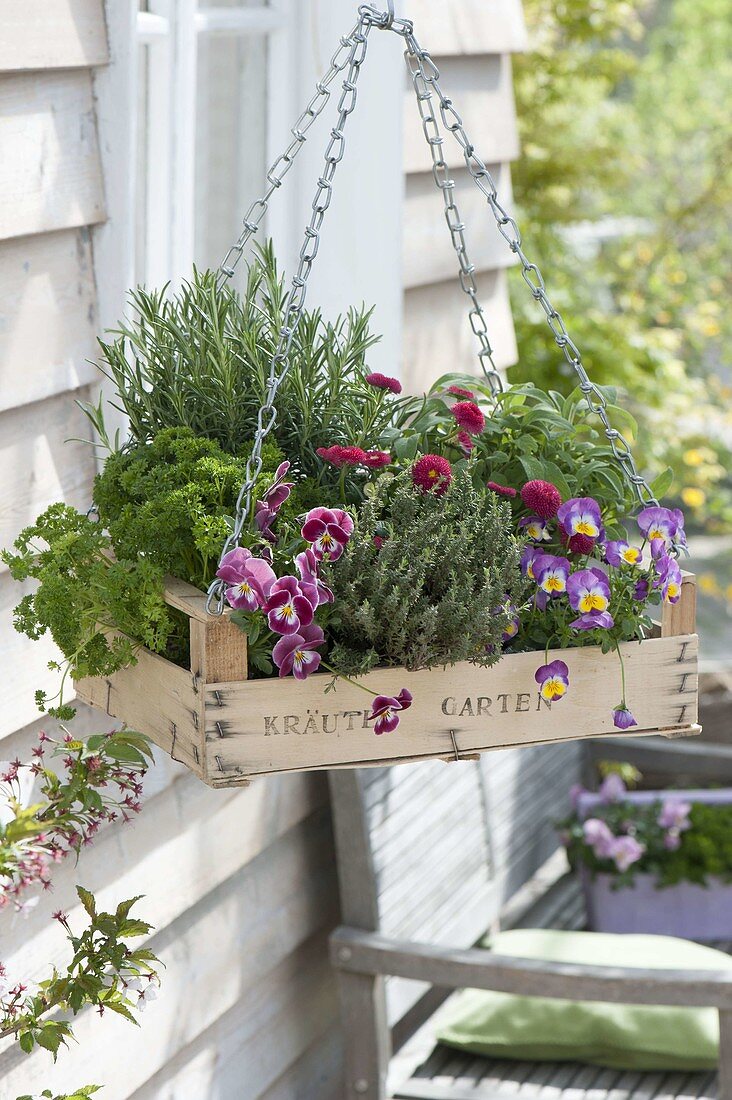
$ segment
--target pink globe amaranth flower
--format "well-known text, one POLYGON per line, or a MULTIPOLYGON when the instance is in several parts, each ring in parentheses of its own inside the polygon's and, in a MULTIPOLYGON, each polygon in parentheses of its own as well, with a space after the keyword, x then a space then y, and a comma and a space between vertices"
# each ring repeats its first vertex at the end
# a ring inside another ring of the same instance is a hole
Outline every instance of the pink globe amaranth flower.
POLYGON ((523 530, 529 539, 535 542, 547 541, 551 539, 551 534, 548 528, 547 521, 538 516, 529 516, 519 520, 519 529, 523 530))
POLYGON ((592 567, 572 573, 567 581, 567 593, 571 607, 582 615, 586 615, 596 612, 606 612, 610 599, 610 589, 607 577, 603 571, 596 567, 592 567))
POLYGON ((508 498, 515 498, 517 495, 517 490, 509 486, 500 485, 500 484, 493 481, 487 481, 487 488, 496 494, 508 498))
POLYGON ((374 372, 366 375, 365 380, 368 384, 378 389, 387 390, 394 394, 400 394, 402 391, 402 386, 398 379, 383 374, 378 372, 374 372))
POLYGON ((538 479, 527 482, 521 489, 521 497, 523 502, 531 512, 545 519, 554 518, 562 502, 560 491, 551 483, 538 479))
POLYGON ((432 491, 439 495, 445 494, 452 480, 452 468, 448 460, 441 456, 428 454, 423 456, 416 461, 412 468, 412 478, 414 485, 425 491, 432 491))
POLYGON ((581 615, 570 623, 570 628, 583 631, 597 629, 611 629, 614 625, 614 620, 612 616, 609 612, 599 612, 595 611, 590 613, 581 615))
POLYGON ((461 450, 467 455, 471 454, 475 446, 474 440, 467 431, 459 431, 457 437, 457 441, 461 450))
POLYGON ((318 574, 319 562, 312 549, 309 548, 296 556, 295 564, 300 577, 300 586, 303 593, 310 602, 316 607, 324 603, 332 603, 334 599, 333 591, 323 583, 318 574))
POLYGON ((569 539, 576 535, 583 535, 594 540, 600 537, 602 529, 600 506, 593 498, 572 498, 559 507, 556 514, 559 523, 569 539))
POLYGON ((270 595, 263 609, 268 614, 268 624, 271 630, 281 635, 292 635, 301 633, 302 628, 312 624, 315 607, 304 593, 297 579, 293 576, 287 576, 276 580, 270 591, 270 595))
POLYGON ((624 730, 637 726, 638 723, 633 715, 625 705, 621 705, 613 711, 613 722, 615 727, 619 729, 624 730))
POLYGON ((621 777, 616 773, 611 772, 604 779, 599 789, 599 796, 602 802, 609 804, 617 802, 623 799, 627 793, 627 789, 625 784, 621 777))
POLYGON ((637 517, 638 527, 646 539, 652 544, 657 541, 667 548, 674 542, 681 546, 686 546, 686 537, 684 529, 684 515, 679 509, 670 509, 658 506, 652 506, 642 510, 637 517))
POLYGON ((263 559, 254 557, 249 549, 238 547, 228 552, 223 558, 216 575, 227 583, 226 600, 233 608, 251 611, 259 610, 266 602, 273 585, 277 579, 272 567, 263 559))
POLYGON ((470 401, 474 401, 476 396, 474 392, 466 388, 464 388, 458 385, 451 385, 447 388, 446 393, 452 396, 461 397, 470 401))
POLYGON ((632 836, 626 835, 615 838, 608 856, 614 861, 618 870, 622 873, 635 863, 641 859, 646 850, 644 845, 640 843, 632 836))
POLYGON ((378 469, 390 465, 393 460, 391 454, 387 452, 379 450, 370 450, 365 453, 365 459, 364 464, 370 469, 378 469))
POLYGON ((535 682, 540 685, 540 693, 543 698, 550 702, 560 701, 564 696, 569 688, 569 669, 564 661, 556 660, 538 668, 535 673, 535 682))
POLYGON ((689 817, 692 807, 691 803, 679 799, 669 798, 663 804, 658 819, 658 824, 661 828, 668 829, 674 829, 681 831, 688 829, 690 825, 689 817))
POLYGON ((399 725, 401 713, 412 705, 413 698, 410 692, 403 688, 397 697, 389 697, 382 695, 375 697, 372 704, 372 708, 367 721, 375 721, 374 732, 378 735, 393 732, 399 725))
POLYGON ((657 576, 652 585, 661 590, 664 601, 672 604, 677 603, 681 595, 682 579, 682 573, 677 561, 668 555, 664 553, 654 562, 657 576))
POLYGON ((305 680, 311 674, 317 671, 321 661, 321 655, 316 651, 325 641, 322 629, 315 624, 302 628, 299 633, 281 637, 274 647, 272 655, 273 660, 279 671, 279 676, 284 677, 292 673, 297 680, 305 680))
POLYGON ((560 596, 566 591, 567 582, 571 568, 568 559, 548 554, 541 554, 533 559, 533 574, 541 590, 545 592, 551 597, 560 596))
POLYGON ((608 858, 612 851, 616 838, 605 821, 599 818, 589 818, 583 824, 583 837, 586 844, 591 847, 596 857, 600 859, 608 858))
POLYGON ((643 560, 643 553, 640 548, 632 546, 625 540, 611 540, 606 543, 604 550, 605 559, 608 564, 614 567, 620 567, 624 565, 640 565, 643 560))
POLYGON ((485 428, 485 417, 478 405, 473 401, 466 401, 456 403, 451 410, 458 426, 462 430, 467 432, 472 435, 478 435, 482 433, 485 428))
POLYGON ((301 531, 302 536, 311 546, 317 560, 328 559, 334 562, 341 556, 354 530, 354 524, 352 518, 344 510, 320 507, 309 510, 301 531))

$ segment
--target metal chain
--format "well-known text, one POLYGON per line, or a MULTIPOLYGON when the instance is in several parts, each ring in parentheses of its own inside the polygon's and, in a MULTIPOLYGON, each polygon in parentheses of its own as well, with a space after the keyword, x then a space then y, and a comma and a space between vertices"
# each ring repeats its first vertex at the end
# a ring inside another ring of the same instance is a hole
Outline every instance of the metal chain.
POLYGON ((470 300, 469 321, 473 332, 480 344, 479 359, 482 370, 489 384, 494 398, 504 390, 504 384, 494 360, 484 313, 479 299, 474 267, 468 256, 465 235, 465 225, 461 218, 454 194, 456 182, 451 177, 443 152, 444 140, 434 111, 429 79, 421 60, 418 56, 407 49, 405 57, 416 95, 424 135, 431 152, 433 178, 443 197, 445 217, 459 264, 459 276, 461 288, 470 300))
MULTIPOLYGON (((220 562, 232 548, 239 545, 242 531, 251 511, 253 488, 262 468, 261 450, 264 441, 276 423, 275 397, 290 368, 290 353, 305 303, 308 279, 319 248, 321 227, 331 202, 333 180, 345 151, 345 126, 356 105, 358 78, 367 53, 368 37, 373 21, 370 15, 360 13, 359 21, 349 37, 349 50, 347 60, 341 68, 348 70, 342 84, 342 91, 338 105, 338 119, 325 152, 323 174, 319 179, 312 205, 312 214, 300 252, 298 269, 292 280, 283 323, 280 330, 276 350, 271 361, 264 403, 259 410, 252 451, 247 462, 244 481, 237 500, 233 527, 222 549, 220 562)), ((216 578, 209 587, 206 608, 211 615, 218 616, 223 613, 226 584, 216 578)))
POLYGON ((438 98, 443 125, 451 132, 462 149, 467 168, 474 181, 485 196, 496 221, 498 230, 520 262, 523 277, 533 296, 541 304, 556 343, 577 375, 580 388, 591 412, 599 417, 615 458, 632 487, 641 506, 658 505, 658 501, 645 478, 638 471, 628 442, 619 430, 613 428, 607 413, 607 402, 603 394, 588 376, 579 350, 570 337, 560 313, 553 306, 546 292, 544 280, 538 266, 530 261, 523 251, 521 233, 515 220, 499 201, 495 182, 467 135, 460 116, 443 92, 439 81, 440 73, 429 53, 421 48, 411 28, 404 36, 408 50, 417 60, 421 76, 427 85, 433 88, 438 98))
POLYGON ((242 232, 219 265, 216 284, 220 287, 233 276, 237 265, 251 238, 259 229, 274 192, 278 190, 307 138, 308 131, 323 111, 331 96, 330 85, 349 63, 354 36, 362 25, 361 17, 349 34, 341 38, 339 45, 332 57, 328 70, 316 84, 316 92, 292 128, 293 139, 285 151, 276 158, 267 173, 268 188, 260 198, 254 201, 245 214, 242 232))

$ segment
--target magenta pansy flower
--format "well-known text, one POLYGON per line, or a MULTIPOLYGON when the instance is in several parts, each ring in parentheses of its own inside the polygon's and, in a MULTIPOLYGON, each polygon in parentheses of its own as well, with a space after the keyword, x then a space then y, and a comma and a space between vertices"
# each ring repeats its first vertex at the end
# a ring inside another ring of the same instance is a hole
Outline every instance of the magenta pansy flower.
POLYGON ((292 673, 297 680, 304 680, 318 669, 322 657, 316 650, 325 641, 323 631, 319 626, 313 624, 303 628, 297 633, 281 637, 274 646, 272 656, 275 664, 279 670, 279 676, 283 677, 292 673))
POLYGON ((566 592, 567 582, 571 568, 568 559, 552 555, 540 555, 533 560, 533 573, 539 588, 550 596, 558 596, 566 592))
POLYGON ((579 534, 595 540, 600 536, 602 528, 600 506, 594 498, 573 498, 567 501, 558 508, 557 519, 569 539, 579 534))
POLYGON ((577 619, 570 623, 571 628, 577 630, 608 629, 614 627, 614 620, 612 616, 609 612, 596 612, 598 611, 582 615, 577 619))
POLYGON ((598 568, 593 567, 571 574, 567 581, 567 592, 570 604, 573 609, 585 615, 595 612, 605 612, 608 608, 610 597, 610 588, 606 575, 598 568))
POLYGON ((286 576, 275 581, 271 588, 269 597, 263 608, 268 615, 268 623, 271 630, 282 635, 292 635, 301 633, 301 628, 309 626, 313 622, 314 606, 304 593, 297 579, 292 576, 286 576))
POLYGON ((615 727, 619 729, 624 730, 637 726, 637 721, 628 708, 623 704, 615 709, 613 713, 613 722, 615 727))
POLYGON ((643 554, 640 548, 632 546, 625 540, 609 540, 605 547, 605 558, 608 564, 614 567, 619 567, 623 565, 641 565, 643 558, 643 554))
POLYGON ((295 564, 300 576, 300 586, 303 593, 310 602, 316 607, 324 603, 333 603, 334 595, 331 589, 325 585, 318 575, 318 569, 319 563, 312 549, 309 548, 296 556, 295 564))
POLYGON ((522 518, 519 522, 519 528, 524 530, 528 538, 535 542, 545 541, 550 540, 551 536, 547 521, 539 516, 530 516, 522 518))
POLYGON ((633 836, 627 835, 623 835, 615 839, 611 847, 610 856, 615 863, 618 870, 622 873, 629 869, 630 866, 641 859, 646 850, 644 845, 638 842, 633 836))
POLYGON ((689 817, 692 807, 691 803, 679 799, 669 798, 663 804, 658 819, 658 823, 661 828, 682 831, 688 829, 690 825, 689 817))
POLYGON ((686 546, 686 538, 684 530, 684 520, 683 513, 678 509, 670 509, 659 506, 652 506, 642 510, 637 517, 638 527, 647 540, 652 544, 659 541, 667 548, 675 542, 682 546, 686 546))
POLYGON ((278 512, 289 497, 294 484, 284 481, 291 464, 285 461, 277 468, 273 483, 256 504, 255 509, 255 523, 261 534, 270 541, 277 541, 271 530, 271 528, 278 512))
POLYGON ((601 859, 609 857, 616 839, 606 822, 598 818, 588 818, 583 825, 583 835, 585 842, 592 848, 595 855, 601 859))
POLYGON ((374 732, 378 735, 393 732, 399 725, 401 713, 412 705, 412 694, 406 689, 402 689, 397 697, 376 696, 372 704, 372 708, 367 720, 375 722, 374 732))
POLYGON ((269 563, 260 558, 254 557, 249 549, 237 547, 226 554, 222 560, 216 575, 227 583, 226 599, 232 608, 255 611, 261 608, 267 600, 271 589, 277 578, 275 573, 269 563))
POLYGON ((654 587, 660 588, 664 601, 672 604, 677 602, 681 596, 682 574, 677 561, 664 553, 656 561, 657 578, 654 582, 654 587))
POLYGON ((311 544, 316 558, 320 560, 325 559, 336 560, 340 557, 354 530, 354 524, 352 518, 344 510, 320 507, 309 510, 301 532, 304 539, 311 544))
POLYGON ((569 688, 569 669, 565 662, 556 660, 538 668, 535 673, 535 680, 540 686, 540 693, 543 698, 550 702, 558 701, 563 698, 569 688))
POLYGON ((616 773, 612 772, 605 777, 599 789, 599 796, 604 803, 608 804, 617 802, 624 798, 627 793, 627 788, 621 777, 616 773))

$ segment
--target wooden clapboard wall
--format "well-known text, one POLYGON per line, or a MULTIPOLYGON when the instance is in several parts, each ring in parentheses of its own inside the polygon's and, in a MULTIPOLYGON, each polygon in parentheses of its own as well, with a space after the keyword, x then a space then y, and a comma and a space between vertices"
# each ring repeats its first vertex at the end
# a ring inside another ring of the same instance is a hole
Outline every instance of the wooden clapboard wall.
MULTIPOLYGON (((403 231, 404 310, 403 343, 404 377, 409 390, 420 391, 445 372, 478 370, 476 343, 468 319, 469 300, 458 284, 458 265, 444 216, 442 197, 432 180, 430 152, 424 137, 411 82, 407 81, 404 102, 404 154, 405 188, 403 231)), ((526 48, 526 36, 520 0, 410 0, 406 7, 421 45, 431 53, 440 71, 443 90, 452 99, 471 140, 496 179, 501 195, 511 200, 509 163, 518 155, 518 136, 512 89, 510 54, 526 48)), ((516 348, 505 274, 513 256, 497 231, 485 199, 468 174, 458 143, 447 133, 444 156, 456 182, 455 199, 466 227, 466 240, 498 367, 505 367, 516 361, 516 348)))
MULTIPOLYGON (((139 892, 147 895, 140 912, 157 926, 150 945, 166 962, 160 999, 147 1010, 141 1029, 88 1013, 76 1022, 80 1044, 61 1054, 56 1067, 43 1051, 27 1058, 6 1041, 0 1045, 0 1096, 67 1090, 86 1083, 104 1083, 104 1100, 201 1100, 206 1096, 241 1100, 341 1100, 339 1016, 325 940, 338 918, 334 858, 325 784, 319 775, 272 778, 239 792, 206 790, 178 766, 161 760, 148 778, 145 811, 132 827, 104 831, 75 868, 65 865, 26 921, 0 917, 0 956, 11 974, 38 976, 65 957, 63 939, 50 911, 64 907, 79 922, 73 884, 83 882, 107 905, 139 892)), ((95 284, 107 276, 95 268, 93 237, 106 218, 105 197, 120 186, 120 178, 103 180, 98 147, 115 136, 97 130, 93 82, 110 60, 102 0, 0 0, 0 374, 0 543, 5 544, 46 505, 60 498, 84 507, 94 470, 89 448, 65 440, 88 433, 73 399, 87 396, 95 382, 94 357, 98 323, 95 284)), ((490 163, 504 166, 517 153, 508 54, 524 44, 519 0, 413 0, 411 12, 490 163)), ((404 286, 407 375, 412 386, 423 386, 439 372, 471 364, 469 333, 454 278, 455 264, 437 193, 430 193, 424 150, 405 122, 404 286)), ((11 609, 20 594, 0 565, 0 659, 6 671, 0 715, 0 759, 28 756, 39 729, 32 691, 48 682, 49 644, 27 642, 12 630, 11 609)), ((475 224, 472 250, 500 363, 512 361, 514 348, 505 284, 505 265, 482 209, 457 169, 465 220, 475 224)), ((506 832, 492 858, 512 870, 532 862, 511 832, 517 801, 507 797, 501 819, 506 832)), ((100 716, 81 709, 76 730, 82 735, 101 728, 100 716)))

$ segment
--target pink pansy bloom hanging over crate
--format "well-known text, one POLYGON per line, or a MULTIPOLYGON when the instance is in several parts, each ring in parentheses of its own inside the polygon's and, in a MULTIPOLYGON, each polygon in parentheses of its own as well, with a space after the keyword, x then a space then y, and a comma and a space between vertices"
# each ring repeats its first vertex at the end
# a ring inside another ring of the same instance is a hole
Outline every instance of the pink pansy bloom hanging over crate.
POLYGON ((406 689, 402 689, 397 697, 391 697, 380 695, 374 698, 368 721, 375 721, 374 732, 378 735, 393 732, 398 727, 401 713, 412 705, 412 694, 406 689))
POLYGON ((301 629, 299 633, 281 637, 275 645, 272 654, 273 660, 279 671, 279 676, 284 677, 292 673, 297 680, 304 680, 319 668, 321 661, 321 656, 316 649, 324 643, 324 634, 319 626, 313 624, 301 629))

